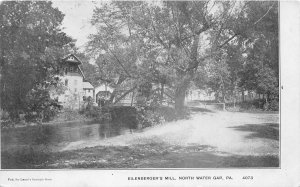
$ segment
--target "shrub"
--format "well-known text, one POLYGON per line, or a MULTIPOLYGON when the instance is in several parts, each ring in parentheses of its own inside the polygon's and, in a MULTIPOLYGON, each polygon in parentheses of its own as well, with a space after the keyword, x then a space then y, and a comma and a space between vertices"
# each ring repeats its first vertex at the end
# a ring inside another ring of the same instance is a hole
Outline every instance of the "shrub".
POLYGON ((239 109, 235 109, 231 106, 234 104, 230 103, 226 104, 226 109, 229 111, 233 111, 250 110, 259 110, 274 111, 278 111, 279 109, 279 104, 278 99, 274 98, 268 102, 267 103, 265 99, 257 99, 250 101, 245 101, 241 103, 237 103, 235 107, 239 109))
POLYGON ((96 118, 100 117, 100 116, 102 113, 101 108, 96 106, 91 106, 87 107, 85 109, 81 110, 81 114, 82 113, 88 117, 92 118, 96 118))
POLYGON ((163 116, 158 112, 150 109, 148 108, 141 108, 141 106, 138 110, 138 120, 141 125, 143 128, 151 126, 160 124, 164 122, 165 120, 163 116))
POLYGON ((0 111, 0 119, 5 121, 8 120, 9 120, 9 113, 7 111, 1 110, 0 111))
POLYGON ((172 121, 177 119, 176 111, 173 107, 169 107, 163 106, 159 108, 158 107, 157 111, 162 117, 163 115, 164 120, 167 121, 172 121))
POLYGON ((267 109, 271 111, 278 111, 279 109, 279 104, 278 100, 274 99, 275 100, 271 100, 269 104, 267 109))
POLYGON ((164 116, 170 117, 170 115, 168 116, 168 111, 163 109, 164 108, 153 107, 139 106, 137 107, 138 119, 139 123, 143 128, 147 127, 164 123, 166 121, 164 116))
POLYGON ((32 90, 27 94, 26 98, 27 102, 27 106, 24 112, 25 112, 25 117, 26 121, 48 121, 52 119, 62 108, 57 99, 52 99, 50 96, 48 91, 40 87, 37 88, 32 90))
POLYGON ((78 120, 79 117, 78 112, 78 111, 74 110, 76 111, 67 108, 62 111, 64 112, 61 112, 58 116, 57 120, 62 121, 67 121, 78 120))
POLYGON ((137 128, 139 123, 138 118, 138 112, 136 108, 131 106, 113 106, 115 107, 111 107, 107 110, 109 110, 111 115, 112 121, 116 124, 122 125, 127 127, 131 129, 135 129, 137 128))

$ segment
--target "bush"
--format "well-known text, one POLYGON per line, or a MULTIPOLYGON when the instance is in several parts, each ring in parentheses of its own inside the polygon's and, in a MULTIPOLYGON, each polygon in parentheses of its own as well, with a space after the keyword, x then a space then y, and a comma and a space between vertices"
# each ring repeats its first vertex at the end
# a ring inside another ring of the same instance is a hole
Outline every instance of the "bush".
POLYGON ((251 110, 249 111, 257 110, 274 111, 278 111, 279 109, 279 104, 278 99, 273 99, 268 102, 267 103, 265 99, 257 99, 250 101, 246 101, 239 103, 236 104, 236 108, 234 110, 233 105, 233 103, 230 103, 226 104, 226 109, 229 111, 234 111, 251 110))
POLYGON ((93 119, 101 122, 104 121, 111 120, 111 115, 108 107, 102 107, 94 106, 91 104, 86 104, 88 105, 84 105, 84 106, 79 112, 79 113, 84 115, 89 118, 93 118, 93 119))
POLYGON ((99 118, 101 116, 102 112, 101 113, 101 108, 96 106, 90 106, 85 108, 83 108, 80 112, 82 115, 83 113, 86 117, 93 118, 99 118))
POLYGON ((69 108, 65 108, 63 111, 58 114, 56 119, 54 120, 56 121, 63 122, 67 121, 80 120, 84 120, 84 116, 79 115, 78 112, 79 111, 68 109, 69 108))
POLYGON ((116 124, 123 126, 125 126, 131 129, 135 129, 137 128, 139 123, 138 118, 138 111, 135 107, 129 106, 114 106, 114 107, 107 108, 110 112, 113 123, 116 124))
POLYGON ((168 117, 170 117, 170 115, 168 115, 168 111, 163 109, 164 108, 153 107, 139 106, 137 107, 138 119, 139 123, 143 128, 147 127, 164 123, 166 121, 165 119, 166 115, 168 117))
POLYGON ((265 99, 256 99, 252 101, 249 102, 253 105, 251 106, 254 106, 254 108, 259 109, 263 109, 263 107, 265 103, 265 99))
POLYGON ((55 115, 62 109, 62 107, 59 103, 58 100, 54 99, 51 98, 48 91, 41 88, 38 88, 33 90, 28 93, 26 98, 27 104, 27 106, 24 112, 25 112, 25 117, 26 121, 48 121, 52 120, 55 115))
POLYGON ((115 124, 126 127, 132 129, 149 127, 157 124, 161 124, 164 120, 163 116, 157 111, 155 111, 152 107, 146 106, 139 106, 135 107, 129 106, 115 106, 109 108, 110 113, 112 118, 112 122, 115 124))
POLYGON ((176 120, 178 116, 176 115, 176 111, 173 107, 169 107, 163 106, 159 108, 158 107, 157 111, 164 119, 166 121, 171 121, 176 120))
POLYGON ((1 110, 0 111, 0 119, 4 121, 9 120, 9 113, 7 111, 1 110))
POLYGON ((138 110, 138 120, 141 125, 143 128, 151 126, 160 124, 164 122, 165 120, 164 118, 158 111, 152 110, 149 108, 143 107, 139 107, 138 110))
POLYGON ((274 99, 275 100, 271 100, 266 107, 267 110, 274 111, 278 111, 279 109, 279 102, 278 101, 274 99))

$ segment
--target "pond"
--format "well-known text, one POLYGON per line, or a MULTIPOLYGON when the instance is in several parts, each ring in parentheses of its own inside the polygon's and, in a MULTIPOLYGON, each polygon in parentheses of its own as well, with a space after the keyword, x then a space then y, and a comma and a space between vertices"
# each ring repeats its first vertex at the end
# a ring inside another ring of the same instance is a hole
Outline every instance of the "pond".
POLYGON ((61 149, 65 146, 72 142, 84 140, 86 141, 91 140, 99 140, 127 133, 131 132, 130 131, 126 124, 118 123, 105 123, 103 124, 87 122, 78 122, 74 123, 68 123, 53 125, 43 125, 20 127, 21 128, 1 129, 1 152, 14 152, 20 150, 29 148, 32 149, 36 149, 45 148, 49 151, 57 151, 61 149))

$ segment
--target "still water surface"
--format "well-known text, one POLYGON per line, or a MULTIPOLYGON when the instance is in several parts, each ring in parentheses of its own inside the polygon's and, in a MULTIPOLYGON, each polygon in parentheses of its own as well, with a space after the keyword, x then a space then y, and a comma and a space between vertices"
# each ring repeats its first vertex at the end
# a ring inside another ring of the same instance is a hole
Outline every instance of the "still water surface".
POLYGON ((77 123, 69 123, 54 125, 44 125, 30 126, 11 129, 3 129, 1 132, 1 151, 16 151, 20 149, 32 148, 45 147, 50 150, 56 151, 62 148, 72 142, 80 141, 82 140, 86 141, 91 140, 100 140, 111 137, 117 136, 129 132, 129 128, 125 125, 113 123, 109 123, 101 124, 97 123, 79 122, 81 123, 75 122, 77 123))

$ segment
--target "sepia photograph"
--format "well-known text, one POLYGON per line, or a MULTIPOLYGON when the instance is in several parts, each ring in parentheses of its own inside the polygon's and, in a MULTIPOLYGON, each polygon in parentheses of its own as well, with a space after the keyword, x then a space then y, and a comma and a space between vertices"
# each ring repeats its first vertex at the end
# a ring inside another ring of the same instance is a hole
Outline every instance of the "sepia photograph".
MULTIPOLYGON (((209 0, 205 1, 0 1, 0 66, 1 170, 23 170, 27 169, 42 170, 82 169, 87 170, 121 169, 144 170, 167 169, 270 169, 277 170, 281 168, 281 65, 279 47, 279 7, 280 1, 222 1, 209 0)), ((133 176, 127 180, 136 180, 133 176)))

